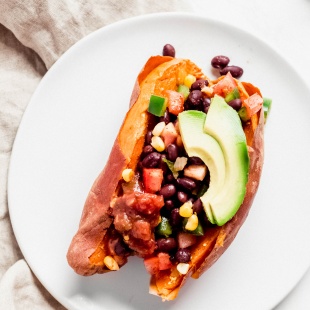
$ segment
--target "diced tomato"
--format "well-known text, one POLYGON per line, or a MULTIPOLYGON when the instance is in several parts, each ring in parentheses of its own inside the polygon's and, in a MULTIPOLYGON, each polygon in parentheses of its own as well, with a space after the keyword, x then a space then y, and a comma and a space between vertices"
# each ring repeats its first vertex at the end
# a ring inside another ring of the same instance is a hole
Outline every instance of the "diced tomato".
POLYGON ((159 270, 166 270, 171 268, 172 267, 172 263, 171 263, 169 254, 165 253, 164 253, 160 252, 162 253, 158 253, 159 265, 159 270))
POLYGON ((259 95, 256 93, 244 100, 244 105, 246 108, 248 117, 252 117, 255 114, 262 108, 263 102, 263 98, 259 95))
POLYGON ((218 83, 213 86, 214 95, 215 94, 224 97, 235 88, 237 87, 237 83, 236 82, 232 76, 230 72, 228 72, 225 77, 220 80, 219 81, 218 83))
POLYGON ((172 267, 172 263, 171 263, 169 254, 160 252, 157 256, 144 259, 144 264, 146 269, 148 273, 153 274, 157 274, 159 271, 164 270, 170 269, 172 267))
POLYGON ((167 124, 161 134, 161 136, 163 139, 165 146, 166 147, 167 147, 171 144, 174 143, 177 138, 178 134, 173 124, 171 122, 167 124))
POLYGON ((176 91, 168 90, 166 90, 166 92, 168 99, 168 108, 169 112, 175 115, 177 115, 183 111, 184 109, 184 98, 183 94, 176 91))
POLYGON ((143 171, 143 178, 144 188, 146 192, 151 193, 155 193, 161 189, 161 185, 163 180, 163 170, 158 168, 144 168, 143 171))
POLYGON ((147 271, 149 273, 152 275, 158 273, 159 271, 159 259, 156 255, 156 257, 152 257, 144 259, 144 264, 147 271))

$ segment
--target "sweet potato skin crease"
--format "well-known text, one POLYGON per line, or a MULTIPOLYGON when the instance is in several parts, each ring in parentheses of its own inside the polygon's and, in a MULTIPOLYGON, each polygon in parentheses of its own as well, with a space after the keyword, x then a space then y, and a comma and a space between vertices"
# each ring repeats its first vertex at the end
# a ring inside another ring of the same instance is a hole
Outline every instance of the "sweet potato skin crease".
MULTIPOLYGON (((150 117, 147 111, 150 95, 153 94, 161 96, 168 89, 176 89, 177 85, 183 81, 186 75, 191 74, 198 78, 207 79, 199 68, 189 60, 158 56, 154 56, 149 59, 137 78, 130 101, 130 108, 125 117, 106 165, 94 183, 85 203, 78 230, 71 242, 67 255, 68 264, 79 274, 84 276, 110 271, 104 266, 103 258, 108 255, 112 255, 107 244, 113 229, 113 218, 109 211, 111 201, 118 195, 122 171, 126 168, 136 169, 143 147, 150 117)), ((168 270, 161 271, 151 277, 150 288, 150 293, 160 296, 164 300, 171 300, 175 298, 188 277, 198 278, 219 259, 234 239, 247 216, 258 187, 262 169, 264 153, 263 142, 264 114, 262 110, 252 116, 251 120, 244 125, 244 130, 247 140, 250 159, 250 169, 246 195, 243 203, 235 216, 223 226, 210 228, 195 246, 192 251, 189 271, 184 276, 177 271, 175 266, 168 270)), ((255 93, 261 94, 258 88, 249 83, 240 82, 236 80, 242 98, 246 98, 255 93)), ((126 263, 127 258, 113 255, 120 267, 126 263)), ((217 82, 209 80, 209 86, 217 82)))

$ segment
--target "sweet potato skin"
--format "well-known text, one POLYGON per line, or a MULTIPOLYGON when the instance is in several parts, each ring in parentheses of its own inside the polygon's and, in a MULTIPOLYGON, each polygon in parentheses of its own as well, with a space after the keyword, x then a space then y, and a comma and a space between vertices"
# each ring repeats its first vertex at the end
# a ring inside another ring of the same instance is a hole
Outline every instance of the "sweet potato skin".
MULTIPOLYGON (((122 172, 125 168, 130 168, 135 169, 144 144, 144 138, 147 131, 149 120, 149 114, 147 111, 149 100, 151 94, 161 95, 165 89, 174 89, 179 82, 189 73, 193 74, 198 78, 204 76, 200 68, 188 60, 184 59, 178 59, 165 56, 153 56, 148 60, 138 76, 132 94, 130 101, 130 108, 125 117, 105 167, 94 183, 90 191, 84 206, 78 230, 72 240, 67 253, 67 261, 77 274, 86 276, 98 273, 103 273, 109 271, 104 265, 101 258, 111 254, 106 243, 105 237, 111 227, 113 220, 109 213, 110 203, 117 194, 122 172)), ((123 260, 120 267, 127 262, 123 260)))

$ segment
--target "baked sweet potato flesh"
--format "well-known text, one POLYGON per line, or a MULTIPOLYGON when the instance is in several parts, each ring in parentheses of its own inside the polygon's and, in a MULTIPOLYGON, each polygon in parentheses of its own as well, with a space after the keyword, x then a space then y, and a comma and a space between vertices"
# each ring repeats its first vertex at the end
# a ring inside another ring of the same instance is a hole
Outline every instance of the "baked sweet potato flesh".
MULTIPOLYGON (((187 75, 193 75, 196 79, 203 78, 208 80, 210 87, 218 82, 209 80, 196 65, 189 60, 158 56, 154 56, 149 59, 137 78, 130 102, 130 108, 121 127, 106 165, 94 183, 85 203, 78 230, 72 240, 67 255, 68 264, 80 275, 90 275, 118 269, 126 263, 128 255, 138 255, 142 257, 148 257, 157 249, 153 230, 160 221, 160 210, 164 203, 161 197, 151 193, 143 193, 143 187, 138 180, 132 185, 123 185, 122 172, 127 168, 136 171, 145 142, 146 133, 154 124, 155 118, 147 111, 151 94, 165 96, 165 90, 176 90, 178 85, 182 83, 187 75), (142 217, 143 221, 135 221, 140 230, 139 236, 127 234, 123 227, 119 227, 119 220, 120 214, 132 214, 134 218, 142 217), (145 239, 148 234, 147 242, 137 242, 137 238, 145 239), (152 205, 151 211, 147 211, 146 204, 152 205), (111 260, 116 264, 108 264, 111 260), (148 226, 143 223, 148 222, 148 226), (110 260, 106 261, 107 256, 110 260)), ((164 300, 173 300, 188 277, 197 278, 217 261, 235 238, 249 211, 258 187, 263 163, 263 137, 264 117, 262 109, 253 115, 249 121, 243 124, 249 152, 250 162, 249 176, 244 201, 235 216, 221 227, 212 225, 206 229, 204 235, 198 238, 198 242, 191 246, 191 256, 188 272, 184 275, 178 271, 174 263, 169 268, 151 273, 150 293, 160 296, 164 300)), ((259 89, 249 83, 242 83, 236 80, 242 101, 254 93, 260 94, 259 89)))

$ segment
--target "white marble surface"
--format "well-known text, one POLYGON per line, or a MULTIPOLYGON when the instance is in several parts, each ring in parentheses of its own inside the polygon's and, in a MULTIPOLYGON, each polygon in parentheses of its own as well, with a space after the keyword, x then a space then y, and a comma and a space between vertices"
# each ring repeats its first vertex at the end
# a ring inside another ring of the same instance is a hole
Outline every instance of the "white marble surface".
MULTIPOLYGON (((309 76, 310 68, 310 0, 296 0, 292 1, 274 0, 265 1, 263 0, 237 0, 233 1, 229 0, 218 0, 213 2, 204 0, 191 0, 194 11, 207 17, 227 22, 245 30, 262 39, 280 53, 296 70, 303 79, 310 89, 310 80, 309 76)), ((294 289, 274 310, 303 310, 310 309, 310 269, 308 271, 294 289)))

